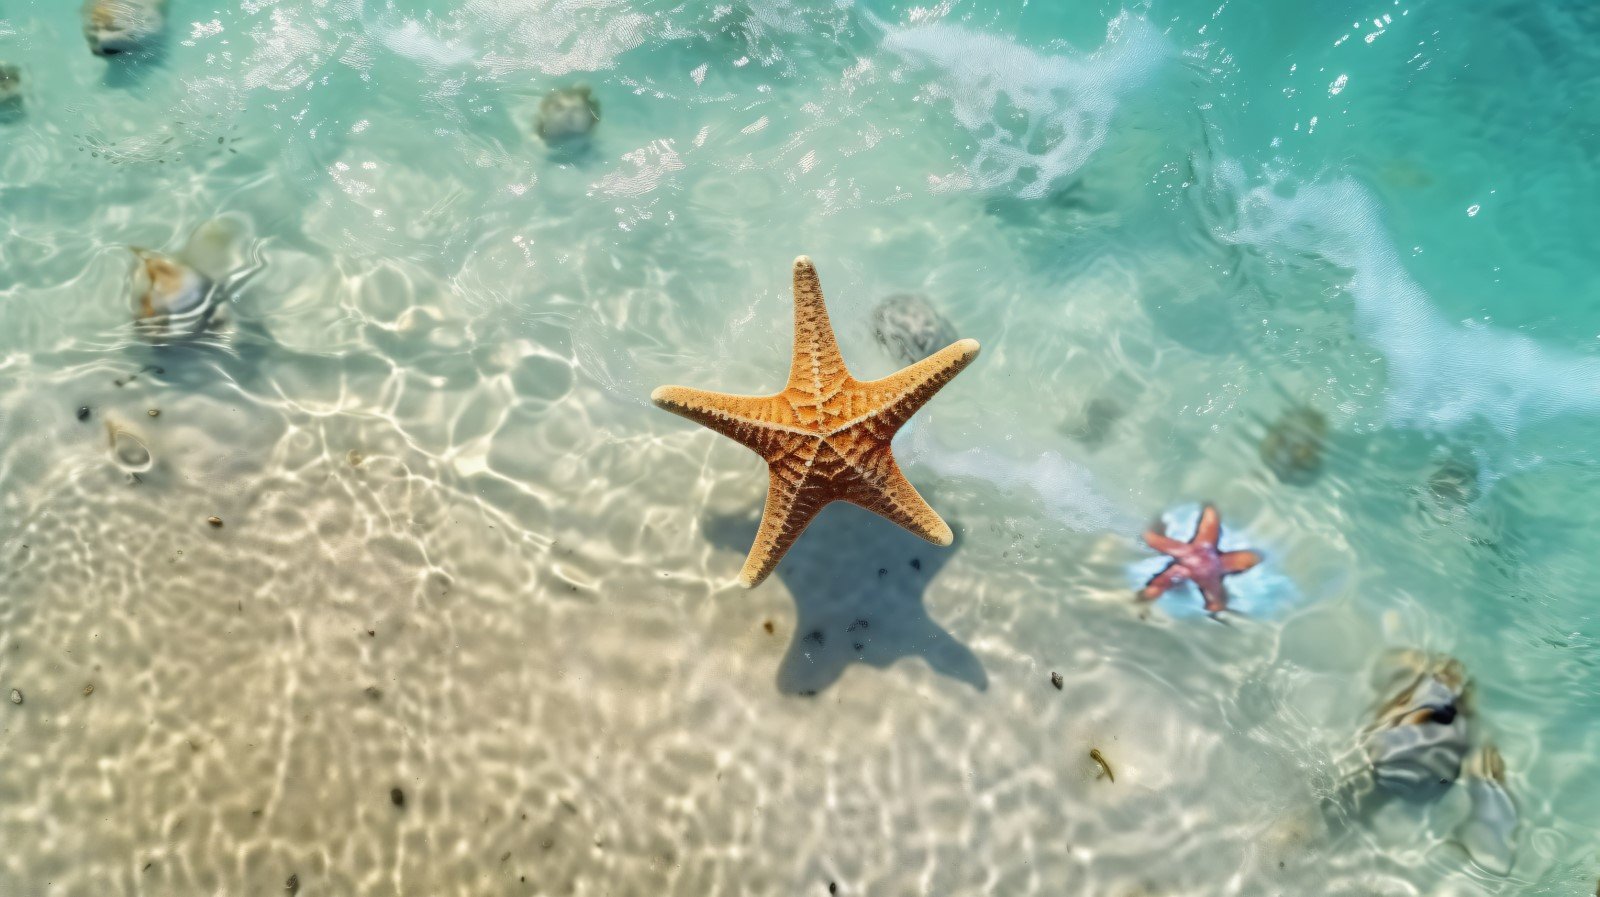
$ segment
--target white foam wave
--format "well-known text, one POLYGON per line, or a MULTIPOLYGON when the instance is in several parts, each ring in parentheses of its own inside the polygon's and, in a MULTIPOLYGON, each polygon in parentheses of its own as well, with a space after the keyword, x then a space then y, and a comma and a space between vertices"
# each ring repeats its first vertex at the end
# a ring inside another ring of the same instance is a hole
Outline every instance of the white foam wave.
POLYGON ((1079 170, 1104 143, 1120 99, 1141 83, 1168 54, 1165 38, 1146 20, 1123 13, 1109 22, 1106 41, 1097 51, 1079 57, 1043 55, 1006 39, 949 24, 935 23, 890 31, 882 45, 908 61, 941 70, 932 88, 934 95, 952 100, 955 119, 978 139, 979 150, 965 172, 931 179, 935 189, 972 188, 1013 191, 1023 199, 1044 196, 1056 181, 1079 170))
POLYGON ((1447 430, 1481 417, 1508 434, 1524 423, 1561 414, 1600 412, 1600 359, 1550 348, 1522 334, 1475 323, 1455 323, 1445 318, 1431 303, 1429 295, 1407 271, 1384 226, 1379 202, 1366 187, 1349 178, 1301 185, 1290 191, 1279 177, 1247 189, 1242 169, 1233 162, 1218 166, 1221 184, 1239 197, 1237 227, 1222 238, 1261 249, 1313 255, 1350 272, 1346 290, 1354 301, 1358 331, 1385 354, 1388 364, 1387 411, 1393 423, 1447 430))

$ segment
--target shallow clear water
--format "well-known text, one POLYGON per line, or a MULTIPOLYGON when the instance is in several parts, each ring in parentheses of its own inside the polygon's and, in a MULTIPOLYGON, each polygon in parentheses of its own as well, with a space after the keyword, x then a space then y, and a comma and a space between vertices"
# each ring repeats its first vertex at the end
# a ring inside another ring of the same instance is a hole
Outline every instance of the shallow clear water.
POLYGON ((175 0, 157 52, 102 60, 87 52, 75 4, 25 0, 0 6, 0 60, 22 67, 25 94, 0 120, 0 685, 25 701, 0 704, 0 890, 64 895, 277 893, 374 894, 930 894, 1589 894, 1600 871, 1600 632, 1591 528, 1600 521, 1600 266, 1596 266, 1600 17, 1587 2, 1156 2, 1133 9, 1042 3, 859 4, 268 0, 219 5, 175 0), (864 378, 899 366, 872 337, 871 309, 892 293, 921 294, 985 351, 896 441, 906 472, 959 534, 941 551, 853 508, 830 508, 757 591, 734 584, 766 492, 760 462, 734 444, 649 406, 662 382, 754 393, 776 387, 787 369, 790 260, 816 258, 847 361, 864 378), (1463 791, 1362 816, 1338 808, 1341 763, 1378 699, 1368 675, 1385 649, 1448 651, 1473 675, 1478 736, 1499 744, 1521 820, 1510 874, 1492 874, 1455 843, 1463 791), (175 253, 220 215, 236 238, 199 256, 238 275, 206 334, 155 343, 131 324, 130 245, 175 253), (1226 546, 1255 546, 1267 563, 1231 581, 1239 613, 1212 623, 1190 590, 1139 607, 1132 590, 1159 565, 1138 534, 1160 514, 1182 535, 1205 499, 1222 508, 1226 546), (541 96, 579 80, 592 86, 602 118, 586 150, 553 150, 532 134, 541 96), (1307 405, 1328 425, 1321 468, 1279 478, 1262 459, 1276 421, 1307 405))

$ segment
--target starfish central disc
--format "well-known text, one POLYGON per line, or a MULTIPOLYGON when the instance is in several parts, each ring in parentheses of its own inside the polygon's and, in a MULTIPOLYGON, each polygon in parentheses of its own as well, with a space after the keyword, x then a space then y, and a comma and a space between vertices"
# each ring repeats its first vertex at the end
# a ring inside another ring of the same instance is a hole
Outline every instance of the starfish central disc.
POLYGON ((803 255, 795 261, 793 279, 795 307, 794 351, 788 381, 782 392, 766 396, 741 396, 675 386, 659 387, 651 398, 659 406, 708 427, 757 452, 769 465, 769 490, 757 536, 739 578, 749 588, 766 578, 820 510, 834 501, 846 501, 868 509, 936 544, 947 545, 954 539, 951 530, 902 474, 889 447, 894 434, 914 413, 978 355, 979 344, 966 338, 886 378, 860 382, 850 375, 838 348, 814 265, 803 255))

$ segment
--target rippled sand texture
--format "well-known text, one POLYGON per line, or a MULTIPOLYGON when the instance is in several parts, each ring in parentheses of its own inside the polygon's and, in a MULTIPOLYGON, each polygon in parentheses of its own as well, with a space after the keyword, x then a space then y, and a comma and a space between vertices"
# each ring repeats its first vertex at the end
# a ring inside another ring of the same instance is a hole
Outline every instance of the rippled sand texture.
POLYGON ((94 58, 71 3, 0 8, 0 60, 25 72, 23 100, 0 123, 0 695, 0 816, 0 892, 63 894, 1096 895, 1588 894, 1599 874, 1591 836, 1600 823, 1595 528, 1595 183, 1582 104, 1596 94, 1595 16, 1581 8, 1162 3, 1126 13, 1032 5, 468 3, 250 2, 225 9, 171 0, 166 41, 149 55, 94 58), (816 258, 846 362, 863 379, 902 365, 873 339, 875 305, 894 293, 919 295, 985 351, 896 440, 904 471, 957 533, 942 550, 852 507, 828 508, 759 590, 735 584, 766 493, 759 459, 648 404, 663 382, 754 394, 780 387, 790 354, 789 260, 816 258), (1515 863, 1505 878, 1476 867, 1452 838, 1467 796, 1355 816, 1337 805, 1343 760, 1372 710, 1371 665, 1390 646, 1449 652, 1467 666, 1522 817, 1515 863), (219 214, 250 224, 214 329, 153 341, 130 323, 131 246, 173 254, 219 214), (1202 500, 1223 510, 1224 547, 1255 547, 1268 561, 1230 584, 1239 613, 1212 623, 1190 592, 1141 608, 1132 597, 1153 556, 1137 537, 1160 514, 1179 532, 1202 500), (533 134, 543 94, 582 81, 602 105, 592 140, 555 147, 533 134))

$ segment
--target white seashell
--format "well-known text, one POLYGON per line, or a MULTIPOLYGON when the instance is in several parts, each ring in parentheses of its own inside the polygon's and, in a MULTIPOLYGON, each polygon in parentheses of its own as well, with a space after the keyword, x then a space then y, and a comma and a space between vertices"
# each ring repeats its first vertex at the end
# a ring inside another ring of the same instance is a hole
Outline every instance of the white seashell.
POLYGON ((147 471, 153 467, 153 457, 144 442, 122 425, 107 421, 106 425, 109 446, 114 462, 125 471, 134 476, 147 471))
POLYGON ((142 249, 135 251, 138 261, 133 277, 133 294, 136 305, 136 315, 142 320, 195 313, 201 310, 214 288, 214 283, 192 267, 164 254, 142 249))

